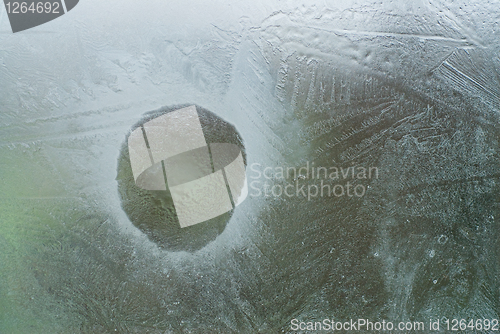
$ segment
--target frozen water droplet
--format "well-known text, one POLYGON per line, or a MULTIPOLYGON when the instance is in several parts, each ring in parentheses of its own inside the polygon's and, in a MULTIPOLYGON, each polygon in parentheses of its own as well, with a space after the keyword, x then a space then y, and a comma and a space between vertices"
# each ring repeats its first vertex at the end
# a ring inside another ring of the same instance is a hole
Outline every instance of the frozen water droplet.
POLYGON ((438 239, 438 243, 441 244, 445 244, 447 242, 448 238, 446 235, 441 235, 438 239))

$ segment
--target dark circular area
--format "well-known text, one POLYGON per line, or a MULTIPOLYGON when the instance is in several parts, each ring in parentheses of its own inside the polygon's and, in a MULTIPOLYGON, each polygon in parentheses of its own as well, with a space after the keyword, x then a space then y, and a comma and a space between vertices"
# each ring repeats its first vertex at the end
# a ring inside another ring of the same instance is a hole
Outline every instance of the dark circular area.
MULTIPOLYGON (((118 160, 117 176, 118 188, 123 208, 132 223, 160 247, 172 251, 187 251, 192 252, 202 248, 223 232, 233 212, 231 211, 207 221, 181 229, 175 210, 172 198, 169 191, 152 191, 139 188, 135 184, 130 162, 128 147, 128 137, 132 131, 149 121, 164 114, 192 105, 192 104, 165 107, 145 113, 141 120, 133 126, 127 136, 127 140, 123 143, 118 160)), ((196 106, 207 144, 214 143, 229 143, 237 145, 241 150, 246 166, 246 156, 242 139, 235 127, 206 109, 196 106)))

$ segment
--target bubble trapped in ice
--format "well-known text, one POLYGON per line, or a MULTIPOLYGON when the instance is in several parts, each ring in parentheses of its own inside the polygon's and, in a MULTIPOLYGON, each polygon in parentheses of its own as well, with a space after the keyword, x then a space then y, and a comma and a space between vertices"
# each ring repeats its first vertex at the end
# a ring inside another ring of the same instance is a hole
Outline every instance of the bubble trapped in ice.
MULTIPOLYGON (((216 238, 223 231, 231 216, 233 210, 199 224, 185 228, 181 228, 172 197, 168 187, 164 190, 145 190, 137 186, 132 172, 129 154, 129 147, 125 141, 122 147, 119 159, 117 181, 123 208, 134 225, 147 235, 150 239, 162 248, 173 251, 195 251, 205 246, 216 238)), ((197 111, 206 143, 227 143, 239 146, 245 159, 244 149, 241 137, 234 127, 206 109, 196 106, 197 111)), ((131 130, 140 129, 143 124, 162 115, 177 111, 185 106, 164 107, 158 110, 146 113, 142 118, 140 122, 134 125, 131 130)))

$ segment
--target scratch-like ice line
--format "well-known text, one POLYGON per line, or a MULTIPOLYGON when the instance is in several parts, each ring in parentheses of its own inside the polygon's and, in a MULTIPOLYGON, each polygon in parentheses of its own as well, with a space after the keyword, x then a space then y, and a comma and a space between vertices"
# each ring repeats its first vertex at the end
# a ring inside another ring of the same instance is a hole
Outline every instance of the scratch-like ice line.
POLYGON ((343 29, 335 29, 329 30, 321 28, 313 28, 319 30, 323 30, 331 32, 338 34, 352 34, 374 36, 393 37, 397 37, 416 38, 426 40, 431 40, 447 42, 463 43, 470 44, 474 44, 467 40, 466 38, 462 39, 440 36, 433 35, 429 35, 411 34, 390 32, 372 31, 355 30, 343 29))
POLYGON ((468 75, 459 70, 450 64, 446 61, 441 64, 441 65, 450 71, 456 73, 456 75, 460 77, 460 76, 470 81, 476 88, 484 90, 487 93, 497 98, 499 98, 498 94, 485 87, 468 75))
POLYGON ((481 48, 485 48, 485 47, 478 36, 473 36, 474 34, 471 30, 471 29, 467 27, 462 23, 461 23, 459 19, 451 10, 440 7, 442 8, 440 8, 435 5, 429 1, 427 1, 427 3, 428 7, 432 7, 435 8, 434 13, 434 14, 438 14, 438 12, 442 12, 444 16, 452 22, 460 29, 462 34, 466 36, 468 40, 474 41, 473 45, 474 44, 481 47, 481 48))
POLYGON ((76 139, 91 138, 96 135, 105 134, 110 134, 112 133, 119 134, 128 127, 115 127, 113 128, 104 128, 93 130, 83 131, 71 133, 56 135, 40 136, 26 137, 25 140, 20 140, 0 143, 0 147, 30 143, 35 142, 44 142, 56 140, 68 140, 76 139))
MULTIPOLYGON (((429 40, 445 42, 449 42, 468 45, 474 45, 483 48, 484 46, 480 43, 476 41, 471 37, 470 40, 466 37, 462 39, 455 38, 435 35, 430 35, 412 34, 391 32, 375 31, 362 30, 342 29, 330 29, 308 26, 305 28, 326 32, 333 33, 339 36, 349 35, 362 35, 378 37, 392 37, 415 38, 425 40, 429 40)), ((270 26, 266 28, 273 27, 274 26, 270 26)))

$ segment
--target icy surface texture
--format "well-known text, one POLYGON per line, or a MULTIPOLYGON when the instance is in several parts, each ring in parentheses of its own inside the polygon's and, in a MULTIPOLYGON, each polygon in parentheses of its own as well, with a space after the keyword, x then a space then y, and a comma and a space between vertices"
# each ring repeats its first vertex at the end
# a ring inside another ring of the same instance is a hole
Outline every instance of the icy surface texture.
POLYGON ((0 333, 266 333, 289 332, 291 318, 309 320, 363 318, 400 321, 434 318, 491 318, 499 316, 499 119, 500 11, 497 2, 479 1, 320 2, 239 1, 122 2, 86 0, 65 16, 26 32, 11 34, 4 9, 0 14, 0 333), (235 210, 223 232, 198 251, 173 251, 160 247, 130 221, 122 208, 116 177, 120 151, 130 128, 148 111, 179 104, 199 104, 235 126, 243 138, 248 165, 301 167, 313 160, 317 166, 378 166, 380 178, 370 180, 363 198, 250 197, 235 210))

